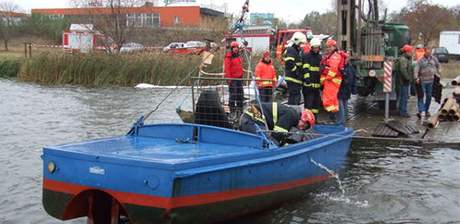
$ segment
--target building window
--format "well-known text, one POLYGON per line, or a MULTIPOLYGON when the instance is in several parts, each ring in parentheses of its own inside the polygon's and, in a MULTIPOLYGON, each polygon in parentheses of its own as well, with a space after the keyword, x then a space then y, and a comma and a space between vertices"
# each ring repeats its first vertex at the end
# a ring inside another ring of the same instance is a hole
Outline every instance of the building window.
POLYGON ((129 27, 159 27, 160 25, 160 17, 158 13, 141 13, 139 14, 127 14, 126 16, 127 20, 127 24, 125 24, 129 27))
POLYGON ((181 22, 181 18, 179 16, 175 16, 174 19, 174 25, 179 25, 181 22))

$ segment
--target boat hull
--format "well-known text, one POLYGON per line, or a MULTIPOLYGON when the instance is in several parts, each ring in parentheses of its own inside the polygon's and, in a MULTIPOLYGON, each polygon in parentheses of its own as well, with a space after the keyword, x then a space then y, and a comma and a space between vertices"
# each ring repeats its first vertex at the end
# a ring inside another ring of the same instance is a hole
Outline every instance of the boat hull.
MULTIPOLYGON (((261 149, 235 147, 231 155, 212 159, 207 158, 186 163, 174 163, 167 165, 148 165, 151 163, 131 163, 101 156, 89 156, 78 154, 70 154, 67 148, 44 153, 43 203, 46 211, 53 217, 64 220, 87 216, 92 216, 92 208, 98 207, 105 208, 100 210, 110 211, 114 202, 119 205, 121 214, 129 218, 132 223, 211 223, 223 221, 276 206, 283 202, 302 198, 313 186, 330 178, 331 174, 315 164, 319 163, 334 171, 344 168, 351 141, 352 130, 345 129, 338 131, 333 127, 325 127, 318 130, 328 134, 322 137, 286 147, 261 149), (47 172, 47 166, 52 160, 61 168, 53 173, 47 172), (96 174, 90 171, 96 166, 96 174), (74 172, 89 170, 90 172, 74 172)), ((215 133, 228 139, 237 134, 229 132, 230 136, 225 136, 221 129, 201 126, 190 133, 215 133)), ((193 153, 199 152, 200 143, 186 144, 184 147, 190 147, 193 153)), ((220 145, 211 145, 205 151, 212 150, 220 145)), ((250 138, 244 134, 236 139, 250 138)), ((136 139, 129 144, 143 142, 136 139)), ((216 138, 209 138, 213 142, 216 138)), ((125 141, 122 145, 129 145, 125 141)))

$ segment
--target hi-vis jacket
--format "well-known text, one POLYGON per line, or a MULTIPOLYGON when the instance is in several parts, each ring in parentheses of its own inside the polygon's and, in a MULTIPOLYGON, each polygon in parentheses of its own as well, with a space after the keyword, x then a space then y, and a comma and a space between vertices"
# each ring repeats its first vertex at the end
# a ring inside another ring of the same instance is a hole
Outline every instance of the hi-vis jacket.
POLYGON ((296 127, 298 123, 300 118, 300 114, 293 108, 273 102, 271 103, 262 103, 263 115, 260 111, 259 105, 252 105, 256 108, 248 109, 245 113, 245 115, 249 116, 252 120, 258 123, 263 125, 267 124, 268 128, 276 132, 280 132, 284 133, 288 132, 292 127, 296 127))
POLYGON ((310 52, 303 57, 303 68, 302 66, 303 83, 304 87, 310 89, 320 89, 320 67, 322 58, 321 54, 310 51, 310 52))
POLYGON ((285 73, 286 75, 285 80, 288 82, 296 83, 297 84, 302 85, 302 75, 301 77, 302 61, 300 56, 301 52, 301 50, 298 45, 294 45, 292 46, 287 48, 285 52, 285 58, 284 56, 285 66, 285 73))
POLYGON ((255 69, 256 81, 257 87, 260 88, 271 88, 277 85, 277 78, 276 74, 275 69, 272 62, 268 63, 261 60, 257 65, 255 69))
POLYGON ((342 71, 344 67, 347 56, 346 52, 338 51, 334 51, 323 59, 321 63, 322 67, 321 76, 321 82, 323 86, 322 100, 324 109, 328 112, 338 112, 339 110, 338 94, 343 77, 342 76, 342 71))

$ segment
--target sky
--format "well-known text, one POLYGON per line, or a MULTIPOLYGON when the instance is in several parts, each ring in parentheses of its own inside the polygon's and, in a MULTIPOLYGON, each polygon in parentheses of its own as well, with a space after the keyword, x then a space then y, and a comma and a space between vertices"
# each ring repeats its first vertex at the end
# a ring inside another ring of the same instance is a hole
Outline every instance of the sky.
MULTIPOLYGON (((301 21, 307 13, 314 11, 325 12, 332 9, 332 0, 250 0, 250 11, 261 13, 271 12, 275 13, 275 16, 281 18, 289 23, 301 21)), ((31 8, 52 8, 69 7, 69 4, 67 0, 11 0, 21 7, 24 11, 29 12, 31 8)), ((239 14, 242 6, 245 0, 198 0, 206 5, 211 3, 217 5, 227 4, 229 12, 239 14)), ((384 0, 384 1, 390 12, 399 10, 407 4, 407 0, 384 0)), ((460 4, 459 0, 431 0, 431 3, 439 4, 450 7, 460 4)))

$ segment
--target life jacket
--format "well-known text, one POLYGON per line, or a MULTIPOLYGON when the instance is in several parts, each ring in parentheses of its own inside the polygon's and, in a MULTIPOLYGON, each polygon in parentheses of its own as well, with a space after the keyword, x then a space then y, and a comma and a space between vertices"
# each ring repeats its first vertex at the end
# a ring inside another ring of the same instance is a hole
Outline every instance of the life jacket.
POLYGON ((268 63, 267 63, 262 60, 257 64, 257 65, 255 69, 256 81, 257 87, 260 88, 272 88, 272 87, 277 85, 277 78, 276 74, 275 69, 272 62, 268 63), (258 80, 262 80, 263 81, 258 81, 258 80), (268 81, 271 80, 273 81, 268 81))
POLYGON ((232 52, 227 52, 224 59, 224 77, 227 78, 242 78, 243 76, 243 65, 241 57, 237 54, 233 54, 232 52))

